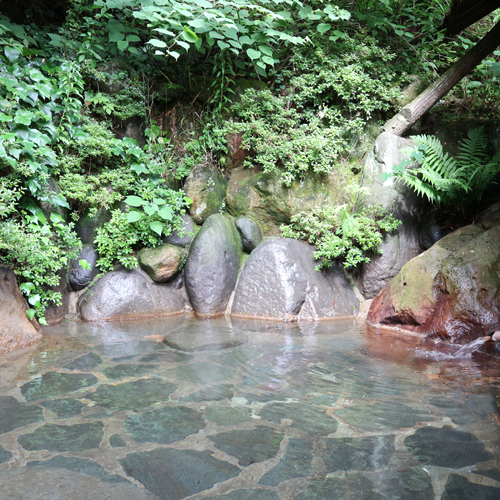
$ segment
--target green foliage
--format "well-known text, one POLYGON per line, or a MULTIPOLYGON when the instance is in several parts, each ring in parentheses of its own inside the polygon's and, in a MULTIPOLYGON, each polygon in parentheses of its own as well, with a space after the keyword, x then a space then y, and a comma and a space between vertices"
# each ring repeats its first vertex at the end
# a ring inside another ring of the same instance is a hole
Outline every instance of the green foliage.
POLYGON ((376 45, 375 41, 368 37, 362 42, 347 37, 328 53, 320 47, 296 52, 291 61, 292 69, 285 70, 277 75, 278 95, 271 92, 248 89, 231 109, 234 116, 233 122, 226 125, 227 131, 241 133, 243 138, 242 146, 252 153, 245 163, 248 167, 257 164, 266 172, 277 172, 284 184, 289 186, 294 179, 302 177, 309 172, 329 174, 349 152, 347 147, 351 138, 362 130, 364 120, 374 114, 392 109, 399 96, 399 89, 391 85, 392 75, 388 74, 385 67, 395 56, 376 45))
MULTIPOLYGON (((444 152, 441 143, 436 137, 423 135, 411 137, 416 147, 408 152, 409 158, 393 168, 393 173, 421 196, 425 196, 432 203, 438 206, 442 205, 460 208, 470 204, 479 203, 485 190, 492 184, 495 178, 500 171, 500 151, 491 158, 487 153, 488 144, 483 126, 469 131, 468 138, 464 140, 460 146, 458 155, 454 158, 444 152), (420 165, 416 168, 404 169, 414 161, 420 165)), ((385 181, 392 174, 388 174, 384 176, 385 181)))
POLYGON ((397 228, 401 222, 390 216, 384 209, 375 206, 364 208, 357 212, 353 212, 346 205, 315 209, 310 212, 302 212, 292 216, 290 225, 281 225, 281 236, 304 240, 317 246, 317 251, 313 254, 319 262, 318 269, 330 267, 336 262, 340 262, 346 267, 354 267, 364 262, 369 262, 373 254, 381 253, 380 248, 384 233, 389 232, 397 228))
POLYGON ((52 303, 60 304, 61 296, 60 292, 55 292, 48 287, 58 285, 60 280, 59 271, 66 268, 69 260, 75 258, 81 245, 73 229, 73 225, 64 223, 60 215, 52 212, 49 223, 40 209, 32 202, 26 202, 26 209, 21 211, 16 219, 0 220, 0 262, 11 267, 18 277, 24 281, 19 288, 27 295, 29 304, 34 307, 27 311, 31 319, 35 315, 43 325, 45 323, 44 314, 45 308, 52 303))

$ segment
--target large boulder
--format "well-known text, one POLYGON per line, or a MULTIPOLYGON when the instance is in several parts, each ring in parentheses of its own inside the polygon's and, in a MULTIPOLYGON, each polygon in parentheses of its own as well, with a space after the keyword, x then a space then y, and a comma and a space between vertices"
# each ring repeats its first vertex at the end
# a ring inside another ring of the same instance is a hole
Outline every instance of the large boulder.
POLYGON ((5 266, 0 266, 0 352, 6 352, 18 347, 29 346, 42 338, 41 330, 35 320, 33 324, 28 318, 26 314, 26 303, 17 285, 16 278, 12 270, 5 266))
POLYGON ((183 312, 185 303, 180 290, 176 289, 174 284, 157 284, 141 270, 124 270, 107 273, 93 286, 80 297, 78 304, 81 319, 85 321, 98 321, 121 320, 179 314, 183 312))
POLYGON ((388 281, 394 277, 409 260, 418 255, 421 251, 419 241, 421 222, 423 211, 423 201, 418 196, 401 182, 393 178, 383 181, 383 174, 392 172, 393 166, 399 164, 405 157, 404 149, 411 146, 411 141, 394 135, 385 131, 378 137, 372 150, 365 161, 363 187, 369 188, 369 193, 363 200, 364 204, 380 205, 402 222, 398 230, 386 235, 381 246, 382 254, 374 256, 369 263, 364 266, 360 280, 361 289, 365 298, 373 298, 385 285, 388 281))
POLYGON ((312 320, 355 316, 358 312, 359 302, 353 290, 345 276, 342 268, 335 266, 324 273, 315 270, 316 263, 313 255, 314 251, 312 246, 304 242, 286 238, 270 238, 258 246, 249 257, 239 279, 232 306, 231 315, 237 317, 247 317, 286 321, 293 321, 301 319, 308 319, 312 320))
POLYGON ((291 216, 300 212, 311 210, 320 206, 345 204, 349 199, 349 194, 345 186, 349 184, 352 175, 348 169, 337 169, 330 176, 310 175, 301 180, 295 180, 289 188, 282 184, 276 175, 269 173, 257 173, 245 168, 235 168, 231 173, 227 188, 227 209, 233 216, 248 216, 257 221, 267 235, 279 235, 279 226, 283 223, 289 223, 291 216))
POLYGON ((184 272, 185 285, 192 306, 197 316, 205 317, 221 315, 225 313, 231 294, 235 287, 241 256, 241 241, 234 224, 221 214, 216 214, 209 217, 196 236, 191 245, 184 272))
POLYGON ((196 223, 201 224, 211 215, 219 212, 222 206, 226 193, 227 181, 221 173, 214 169, 207 168, 203 165, 197 165, 191 171, 184 188, 187 196, 193 200, 193 202, 190 207, 190 214, 196 223))
POLYGON ((393 326, 416 332, 446 337, 455 342, 466 342, 500 329, 500 204, 497 204, 480 220, 474 224, 466 226, 444 237, 428 250, 406 264, 401 271, 373 300, 368 316, 368 321, 372 323, 393 326))
POLYGON ((185 251, 177 246, 165 244, 155 248, 144 248, 139 252, 138 257, 139 267, 148 274, 153 281, 160 283, 169 281, 179 273, 184 262, 185 251))
POLYGON ((72 262, 72 266, 69 273, 69 277, 68 281, 70 286, 73 291, 78 291, 83 289, 88 286, 91 281, 100 273, 100 269, 97 266, 97 262, 99 258, 99 254, 96 248, 92 245, 84 245, 76 259, 72 262), (80 260, 86 260, 90 267, 84 269, 80 264, 80 260))

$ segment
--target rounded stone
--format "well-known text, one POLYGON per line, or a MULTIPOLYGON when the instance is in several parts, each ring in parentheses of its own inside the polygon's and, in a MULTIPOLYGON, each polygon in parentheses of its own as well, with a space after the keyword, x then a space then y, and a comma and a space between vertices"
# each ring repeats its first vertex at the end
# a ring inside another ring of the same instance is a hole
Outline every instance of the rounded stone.
POLYGON ((182 313, 184 308, 184 300, 180 291, 170 284, 158 284, 154 282, 143 271, 135 270, 120 270, 108 273, 99 280, 96 285, 82 295, 78 302, 81 319, 85 321, 113 320, 138 318, 169 315, 182 313))
POLYGON ((294 321, 300 319, 320 319, 340 317, 354 317, 360 304, 342 269, 335 265, 323 273, 314 270, 316 266, 313 247, 305 242, 286 238, 270 238, 258 246, 249 257, 241 274, 237 286, 231 311, 231 316, 263 318, 284 321, 294 321))
POLYGON ((241 255, 241 241, 235 227, 226 217, 219 214, 215 214, 209 217, 196 236, 191 245, 184 273, 186 289, 194 311, 197 316, 207 317, 221 315, 225 313, 232 292, 236 284, 241 255))
POLYGON ((192 241, 194 237, 195 229, 192 218, 189 215, 185 214, 181 216, 183 221, 182 225, 178 230, 174 230, 170 235, 164 237, 163 242, 180 247, 185 247, 189 245, 192 241))
POLYGON ((84 289, 100 272, 99 268, 97 266, 97 262, 99 258, 99 253, 93 245, 84 245, 76 259, 72 262, 72 266, 69 275, 69 284, 72 290, 76 291, 84 289), (79 262, 83 259, 90 265, 90 269, 83 269, 79 262))
POLYGON ((252 252, 259 244, 262 240, 262 232, 259 225, 254 221, 246 217, 240 217, 235 220, 235 225, 239 232, 240 233, 243 247, 244 250, 248 253, 252 252))
POLYGON ((145 271, 152 280, 158 283, 166 282, 176 276, 180 271, 184 261, 183 257, 184 253, 182 249, 176 246, 169 244, 165 244, 155 248, 143 248, 138 255, 138 261, 142 270, 145 271))

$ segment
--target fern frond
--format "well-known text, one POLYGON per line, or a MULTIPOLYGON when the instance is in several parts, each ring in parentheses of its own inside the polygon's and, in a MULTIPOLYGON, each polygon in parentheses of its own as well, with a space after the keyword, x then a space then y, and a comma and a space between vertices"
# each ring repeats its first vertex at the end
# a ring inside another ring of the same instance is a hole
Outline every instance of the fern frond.
POLYGON ((479 127, 469 131, 467 139, 464 139, 459 148, 459 152, 456 158, 460 165, 467 168, 471 171, 475 170, 476 166, 484 164, 487 160, 486 147, 487 149, 487 138, 483 127, 479 127))
POLYGON ((415 175, 408 173, 403 178, 404 183, 414 190, 419 196, 423 197, 426 196, 430 203, 438 205, 438 206, 442 203, 443 199, 442 193, 432 185, 424 181, 415 175))

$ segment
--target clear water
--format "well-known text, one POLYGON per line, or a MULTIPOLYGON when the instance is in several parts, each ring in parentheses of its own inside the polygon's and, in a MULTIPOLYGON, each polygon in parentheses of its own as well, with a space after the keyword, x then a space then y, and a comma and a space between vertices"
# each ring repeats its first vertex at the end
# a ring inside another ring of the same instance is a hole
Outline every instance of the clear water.
POLYGON ((185 315, 161 320, 102 324, 65 323, 50 329, 42 344, 0 357, 0 500, 174 499, 223 498, 227 500, 394 499, 490 500, 500 498, 499 358, 489 353, 473 352, 457 358, 458 348, 418 345, 418 341, 369 331, 350 321, 294 324, 218 320, 198 321, 185 315))

